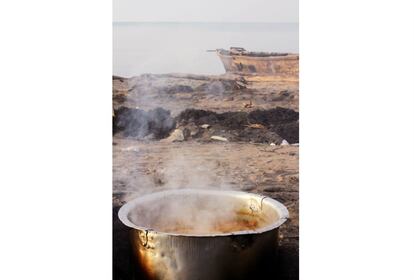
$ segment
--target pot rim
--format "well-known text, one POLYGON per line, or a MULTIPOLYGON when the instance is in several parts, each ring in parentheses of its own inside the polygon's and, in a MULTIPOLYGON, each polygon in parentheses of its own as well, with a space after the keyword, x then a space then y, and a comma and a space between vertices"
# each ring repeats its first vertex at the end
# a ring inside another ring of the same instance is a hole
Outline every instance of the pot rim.
POLYGON ((178 189, 166 190, 147 194, 138 197, 127 202, 119 209, 118 216, 123 224, 131 228, 143 231, 156 233, 157 234, 172 236, 197 237, 204 237, 227 236, 253 234, 259 234, 270 231, 279 227, 289 218, 289 213, 286 207, 278 201, 270 197, 257 194, 240 191, 228 190, 186 188, 184 189, 178 189), (258 199, 262 202, 266 199, 266 202, 276 210, 279 216, 277 220, 265 226, 255 230, 247 230, 224 233, 198 234, 176 233, 160 231, 137 225, 131 221, 128 217, 129 212, 138 204, 150 198, 152 199, 171 194, 176 194, 181 193, 187 194, 194 193, 201 194, 199 193, 214 194, 221 194, 238 197, 254 197, 258 199))

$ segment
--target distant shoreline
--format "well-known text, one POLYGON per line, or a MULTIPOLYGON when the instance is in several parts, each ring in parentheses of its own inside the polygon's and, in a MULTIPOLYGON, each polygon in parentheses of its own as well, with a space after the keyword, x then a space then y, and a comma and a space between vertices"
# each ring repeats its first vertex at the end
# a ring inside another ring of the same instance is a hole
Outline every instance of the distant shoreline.
POLYGON ((155 21, 114 21, 111 23, 116 25, 119 24, 293 24, 297 25, 300 23, 298 22, 186 22, 170 21, 172 22, 166 21, 159 21, 161 22, 155 21))

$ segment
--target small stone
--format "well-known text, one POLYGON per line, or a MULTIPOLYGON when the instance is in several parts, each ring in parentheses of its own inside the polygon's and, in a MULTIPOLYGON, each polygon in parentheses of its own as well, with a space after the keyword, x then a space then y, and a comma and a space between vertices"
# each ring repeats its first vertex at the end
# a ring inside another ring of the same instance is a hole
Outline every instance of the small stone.
POLYGON ((200 126, 204 129, 207 129, 211 126, 208 124, 204 124, 200 126))
POLYGON ((138 147, 130 146, 128 147, 120 149, 123 151, 127 151, 138 152, 140 151, 138 147))
POLYGON ((282 146, 289 145, 289 143, 284 139, 283 139, 280 145, 282 146))
POLYGON ((184 141, 185 138, 184 135, 183 131, 180 129, 175 129, 170 135, 168 138, 164 139, 166 143, 167 142, 179 142, 184 141))
POLYGON ((280 95, 286 96, 286 97, 290 95, 290 92, 287 90, 282 90, 281 92, 280 90, 280 95))
POLYGON ((274 143, 270 143, 270 146, 276 146, 276 144, 274 143))
POLYGON ((200 132, 200 130, 196 129, 190 129, 190 136, 192 137, 197 136, 200 132))
POLYGON ((229 139, 219 136, 211 136, 211 139, 219 141, 227 142, 228 140, 229 139))

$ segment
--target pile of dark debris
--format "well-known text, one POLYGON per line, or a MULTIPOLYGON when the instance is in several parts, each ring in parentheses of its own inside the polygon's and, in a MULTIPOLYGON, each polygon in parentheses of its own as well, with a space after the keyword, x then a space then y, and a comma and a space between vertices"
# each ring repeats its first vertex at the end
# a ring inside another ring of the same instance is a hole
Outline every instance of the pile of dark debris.
POLYGON ((113 133, 120 136, 142 140, 157 140, 173 142, 193 140, 205 142, 214 141, 246 142, 257 143, 265 143, 278 145, 284 142, 293 143, 299 143, 299 113, 290 109, 279 107, 267 110, 261 110, 218 113, 206 110, 188 109, 182 112, 174 118, 169 111, 162 108, 157 108, 152 110, 146 111, 136 108, 130 108, 122 106, 114 111, 113 128, 113 133))

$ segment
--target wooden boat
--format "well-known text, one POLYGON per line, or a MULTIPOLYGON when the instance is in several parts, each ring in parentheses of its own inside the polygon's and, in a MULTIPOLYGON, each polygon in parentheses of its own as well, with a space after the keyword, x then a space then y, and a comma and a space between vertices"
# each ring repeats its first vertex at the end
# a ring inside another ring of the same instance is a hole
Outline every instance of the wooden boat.
POLYGON ((292 53, 260 52, 247 52, 244 48, 232 47, 228 50, 220 49, 215 50, 222 62, 227 73, 258 75, 267 75, 298 76, 299 66, 299 55, 292 53))

